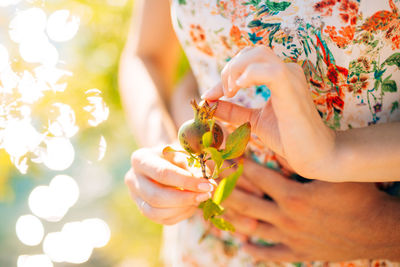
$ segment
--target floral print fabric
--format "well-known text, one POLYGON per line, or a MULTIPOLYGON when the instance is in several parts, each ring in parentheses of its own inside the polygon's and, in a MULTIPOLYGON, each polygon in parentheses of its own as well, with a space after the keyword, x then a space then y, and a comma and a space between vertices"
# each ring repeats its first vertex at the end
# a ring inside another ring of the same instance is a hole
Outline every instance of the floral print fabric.
MULTIPOLYGON (((285 62, 294 62, 300 65, 304 70, 316 108, 327 125, 336 130, 341 130, 400 120, 400 111, 399 107, 400 93, 400 0, 249 0, 173 0, 171 9, 173 23, 179 39, 187 55, 201 92, 215 85, 220 79, 220 73, 226 63, 244 47, 258 45, 270 46, 285 62)), ((253 264, 252 258, 240 250, 240 242, 227 233, 216 233, 208 235, 201 244, 197 243, 206 228, 199 217, 194 217, 176 226, 167 228, 166 235, 172 238, 168 231, 174 232, 173 241, 167 243, 174 251, 175 266, 400 266, 400 264, 375 260, 340 263, 315 262, 311 263, 265 263, 253 264)), ((268 100, 270 93, 266 85, 242 89, 231 101, 252 108, 260 107, 268 100)), ((252 154, 254 159, 271 167, 279 168, 272 154, 254 136, 251 141, 252 154)), ((254 242, 263 242, 255 238, 254 242)))

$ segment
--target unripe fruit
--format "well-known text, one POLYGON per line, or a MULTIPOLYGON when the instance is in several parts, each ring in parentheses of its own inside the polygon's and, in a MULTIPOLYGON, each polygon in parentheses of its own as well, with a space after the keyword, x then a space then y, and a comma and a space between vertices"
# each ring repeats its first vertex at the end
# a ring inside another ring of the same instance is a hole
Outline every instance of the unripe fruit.
MULTIPOLYGON (((204 147, 202 141, 202 137, 206 132, 210 131, 209 125, 207 124, 197 122, 194 120, 189 120, 184 123, 180 128, 178 134, 179 140, 183 148, 190 153, 198 154, 202 153, 204 147)), ((223 133, 221 128, 216 122, 213 127, 212 135, 213 139, 211 146, 218 149, 221 145, 223 141, 223 133)))
MULTIPOLYGON (((216 108, 216 106, 210 107, 205 101, 202 105, 198 106, 194 100, 192 103, 192 105, 195 112, 195 119, 187 121, 181 126, 178 132, 178 137, 181 145, 187 152, 195 154, 202 154, 204 147, 202 138, 205 133, 210 131, 210 127, 209 122, 212 118, 216 108)), ((211 146, 218 149, 221 145, 223 141, 223 135, 222 128, 216 123, 214 123, 212 131, 212 138, 213 138, 211 146)))

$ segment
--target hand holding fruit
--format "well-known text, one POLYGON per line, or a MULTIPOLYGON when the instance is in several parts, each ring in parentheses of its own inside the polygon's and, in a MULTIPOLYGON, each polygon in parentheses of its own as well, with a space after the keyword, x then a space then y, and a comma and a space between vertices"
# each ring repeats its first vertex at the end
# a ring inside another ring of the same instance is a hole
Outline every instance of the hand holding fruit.
POLYGON ((143 214, 147 217, 159 223, 170 225, 191 217, 195 212, 200 203, 210 198, 213 185, 206 179, 195 176, 187 170, 183 168, 183 162, 176 160, 176 156, 168 158, 162 154, 162 149, 154 149, 144 148, 135 151, 132 155, 131 159, 132 167, 125 176, 125 181, 130 191, 132 197, 143 214))
POLYGON ((330 171, 323 168, 326 162, 333 160, 335 151, 335 132, 327 127, 320 117, 311 98, 303 70, 297 63, 285 63, 268 48, 261 46, 244 49, 226 65, 222 73, 222 83, 206 93, 203 98, 209 101, 215 101, 224 95, 228 97, 234 96, 240 88, 245 88, 255 85, 266 85, 271 91, 271 97, 264 107, 260 109, 250 109, 222 101, 218 102, 218 107, 215 116, 223 120, 235 124, 239 124, 250 121, 252 125, 253 132, 272 150, 286 159, 291 167, 299 174, 306 177, 322 177, 321 172, 330 171))

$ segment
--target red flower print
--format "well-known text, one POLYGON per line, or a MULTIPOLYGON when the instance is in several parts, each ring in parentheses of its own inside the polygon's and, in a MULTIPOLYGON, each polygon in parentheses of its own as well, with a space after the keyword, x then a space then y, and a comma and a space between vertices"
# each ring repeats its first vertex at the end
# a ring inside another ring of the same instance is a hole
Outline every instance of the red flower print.
POLYGON ((193 24, 191 25, 190 26, 190 31, 189 33, 192 41, 195 45, 197 49, 210 56, 213 56, 213 52, 211 48, 207 43, 206 41, 206 37, 204 29, 199 25, 195 25, 193 24))
POLYGON ((332 16, 334 8, 338 9, 340 11, 339 15, 342 21, 346 25, 339 28, 341 29, 337 32, 335 27, 327 24, 325 31, 334 42, 341 48, 345 47, 351 43, 354 37, 356 29, 356 24, 358 16, 359 6, 359 2, 352 0, 323 0, 318 2, 313 6, 316 12, 322 13, 322 16, 332 16))

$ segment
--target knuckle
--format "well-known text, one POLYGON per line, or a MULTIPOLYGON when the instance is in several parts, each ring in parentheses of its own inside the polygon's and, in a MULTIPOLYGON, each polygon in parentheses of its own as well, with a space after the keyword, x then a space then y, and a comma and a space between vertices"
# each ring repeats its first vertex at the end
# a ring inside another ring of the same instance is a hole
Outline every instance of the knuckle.
POLYGON ((132 179, 130 172, 129 172, 125 174, 124 181, 125 185, 130 186, 132 185, 132 182, 131 177, 132 179))
POLYGON ((228 62, 224 67, 222 71, 221 72, 222 80, 224 80, 228 78, 230 66, 232 63, 233 62, 228 62))
POLYGON ((285 232, 291 232, 296 231, 294 230, 298 228, 297 227, 296 222, 292 219, 286 216, 281 216, 279 220, 280 221, 280 225, 285 229, 285 232))
POLYGON ((163 206, 163 202, 159 194, 157 193, 153 190, 147 192, 145 198, 146 201, 152 206, 157 207, 161 207, 163 206))
POLYGON ((285 209, 290 211, 292 213, 296 214, 307 215, 310 211, 310 206, 307 202, 306 198, 303 196, 299 196, 298 194, 291 192, 286 192, 286 194, 283 199, 282 203, 285 209))
POLYGON ((157 170, 158 180, 161 182, 168 182, 170 175, 170 170, 168 168, 164 167, 159 167, 157 170))
POLYGON ((134 151, 131 156, 131 164, 133 168, 134 168, 140 165, 141 163, 142 162, 144 149, 141 149, 134 151))
POLYGON ((156 221, 160 220, 159 216, 157 216, 157 214, 156 209, 152 207, 152 206, 145 202, 144 203, 139 209, 144 216, 154 221, 156 221))

